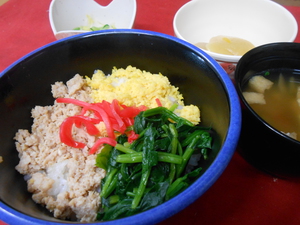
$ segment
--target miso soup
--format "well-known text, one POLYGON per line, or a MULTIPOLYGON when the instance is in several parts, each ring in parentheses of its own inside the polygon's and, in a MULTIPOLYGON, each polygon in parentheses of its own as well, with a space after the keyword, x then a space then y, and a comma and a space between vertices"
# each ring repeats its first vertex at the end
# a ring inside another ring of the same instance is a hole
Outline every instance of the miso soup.
POLYGON ((274 69, 255 74, 247 83, 243 88, 243 94, 246 100, 257 114, 262 117, 265 121, 276 129, 297 140, 300 141, 300 70, 280 69, 274 69))

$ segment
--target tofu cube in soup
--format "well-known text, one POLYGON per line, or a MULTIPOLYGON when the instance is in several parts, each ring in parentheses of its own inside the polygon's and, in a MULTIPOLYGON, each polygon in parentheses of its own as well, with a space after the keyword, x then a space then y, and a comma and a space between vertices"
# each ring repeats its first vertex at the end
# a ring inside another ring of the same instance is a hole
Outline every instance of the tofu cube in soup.
POLYGON ((266 104, 265 97, 264 99, 264 94, 260 93, 252 92, 243 92, 243 95, 246 100, 249 104, 266 104))
POLYGON ((250 79, 249 82, 249 87, 253 90, 259 93, 264 93, 265 91, 266 90, 271 88, 273 84, 273 82, 267 79, 263 76, 259 75, 260 76, 255 76, 250 79))

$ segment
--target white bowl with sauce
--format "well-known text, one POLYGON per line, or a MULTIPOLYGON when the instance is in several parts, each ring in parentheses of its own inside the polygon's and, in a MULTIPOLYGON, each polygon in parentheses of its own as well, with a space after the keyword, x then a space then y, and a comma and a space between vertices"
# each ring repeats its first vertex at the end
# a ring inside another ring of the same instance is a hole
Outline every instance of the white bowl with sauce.
POLYGON ((250 42, 256 47, 265 44, 277 42, 294 42, 298 31, 298 26, 296 20, 290 12, 282 6, 270 0, 216 0, 192 0, 181 7, 175 15, 173 22, 174 32, 176 36, 193 44, 200 44, 200 48, 210 55, 217 61, 232 64, 236 64, 242 55, 229 55, 221 54, 209 51, 203 47, 203 43, 208 43, 211 38, 221 35, 229 37, 239 38, 250 42))
POLYGON ((94 30, 107 29, 103 26, 114 29, 131 29, 134 23, 136 14, 136 0, 114 0, 104 7, 93 0, 52 0, 49 10, 49 19, 52 30, 56 39, 60 39, 81 33, 89 32, 94 30))

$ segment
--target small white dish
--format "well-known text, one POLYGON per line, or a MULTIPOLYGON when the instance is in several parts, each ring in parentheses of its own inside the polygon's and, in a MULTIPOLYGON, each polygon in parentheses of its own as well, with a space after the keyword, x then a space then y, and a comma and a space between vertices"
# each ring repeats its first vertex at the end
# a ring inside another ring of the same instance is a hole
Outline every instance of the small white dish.
MULTIPOLYGON (((249 41, 256 47, 264 44, 278 42, 293 42, 297 36, 298 28, 297 22, 292 14, 282 6, 270 0, 191 0, 180 8, 175 15, 173 22, 173 28, 176 36, 193 44, 202 43, 208 43, 211 38, 221 35, 240 38, 249 41)), ((219 54, 202 49, 216 60, 222 64, 227 69, 233 68, 232 72, 235 68, 235 64, 240 60, 241 56, 219 54)))
POLYGON ((93 0, 52 0, 49 10, 49 18, 51 27, 56 39, 60 39, 81 33, 88 32, 87 30, 73 30, 76 28, 85 26, 92 27, 102 27, 107 24, 112 27, 118 29, 129 29, 133 26, 136 14, 136 0, 113 0, 108 6, 103 6, 99 4, 93 0))

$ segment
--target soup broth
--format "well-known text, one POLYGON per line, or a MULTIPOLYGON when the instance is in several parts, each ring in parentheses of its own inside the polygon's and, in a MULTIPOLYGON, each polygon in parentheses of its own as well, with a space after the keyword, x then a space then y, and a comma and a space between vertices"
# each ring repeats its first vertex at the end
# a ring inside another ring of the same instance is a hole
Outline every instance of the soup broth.
POLYGON ((243 93, 245 98, 250 104, 254 111, 265 120, 265 121, 276 129, 297 140, 300 141, 300 70, 280 69, 274 69, 255 74, 254 76, 259 76, 265 78, 269 81, 272 81, 273 83, 271 87, 267 88, 259 93, 257 93, 257 89, 250 85, 252 77, 247 83, 243 89, 243 93), (247 99, 245 94, 250 93, 259 94, 264 100, 259 103, 251 103, 247 99))

